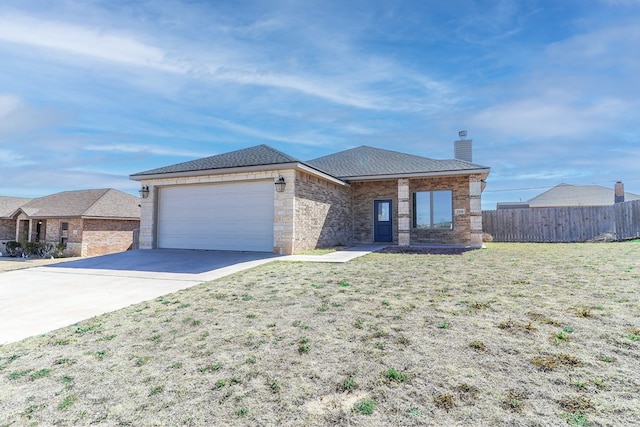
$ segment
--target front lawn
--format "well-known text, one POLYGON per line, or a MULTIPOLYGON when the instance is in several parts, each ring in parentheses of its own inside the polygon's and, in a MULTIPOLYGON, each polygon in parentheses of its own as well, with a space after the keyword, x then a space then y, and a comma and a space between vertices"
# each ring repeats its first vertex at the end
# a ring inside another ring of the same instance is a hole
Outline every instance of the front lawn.
POLYGON ((0 425, 104 425, 329 426, 568 425, 640 425, 640 243, 589 244, 489 244, 489 248, 455 255, 373 254, 345 264, 295 263, 275 262, 13 344, 0 346, 0 425))

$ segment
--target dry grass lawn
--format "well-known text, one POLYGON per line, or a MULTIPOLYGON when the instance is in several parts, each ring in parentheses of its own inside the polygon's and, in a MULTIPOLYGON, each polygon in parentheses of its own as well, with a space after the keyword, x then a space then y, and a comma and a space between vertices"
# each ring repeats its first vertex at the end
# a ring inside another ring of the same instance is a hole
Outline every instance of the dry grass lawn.
POLYGON ((373 254, 345 264, 273 263, 102 316, 37 337, 0 347, 0 426, 44 425, 371 426, 558 426, 640 426, 640 242, 590 244, 490 244, 488 249, 453 255, 373 254))

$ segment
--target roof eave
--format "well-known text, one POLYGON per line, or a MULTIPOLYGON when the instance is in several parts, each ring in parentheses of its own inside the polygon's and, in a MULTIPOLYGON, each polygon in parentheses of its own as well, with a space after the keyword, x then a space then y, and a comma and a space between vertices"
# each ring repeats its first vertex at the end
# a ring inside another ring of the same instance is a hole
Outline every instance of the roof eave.
POLYGON ((206 169, 191 171, 169 172, 164 173, 146 174, 143 173, 133 174, 129 176, 130 179, 136 181, 142 181, 156 179, 176 178, 209 175, 216 175, 249 172, 263 171, 295 168, 298 164, 298 162, 292 162, 290 163, 283 163, 263 165, 244 166, 225 168, 206 169))
POLYGON ((296 169, 319 176, 335 184, 342 186, 351 186, 343 180, 318 170, 306 164, 302 163, 298 163, 296 169))
POLYGON ((483 175, 482 179, 485 179, 489 175, 490 169, 488 168, 483 168, 481 169, 475 169, 429 172, 421 172, 397 174, 391 174, 383 175, 385 174, 360 176, 344 176, 339 178, 348 181, 369 181, 391 179, 414 178, 444 176, 461 175, 469 175, 478 174, 483 175))
POLYGON ((339 185, 347 186, 347 183, 335 177, 320 171, 301 162, 292 162, 288 163, 284 163, 264 165, 247 166, 227 168, 220 168, 192 171, 176 172, 172 172, 156 174, 135 174, 128 176, 132 180, 141 182, 145 181, 158 179, 177 178, 190 177, 206 175, 215 175, 239 173, 269 171, 288 169, 296 169, 319 176, 327 180, 339 185))
POLYGON ((133 221, 139 221, 141 217, 131 217, 109 216, 83 216, 80 218, 90 220, 114 220, 133 221))

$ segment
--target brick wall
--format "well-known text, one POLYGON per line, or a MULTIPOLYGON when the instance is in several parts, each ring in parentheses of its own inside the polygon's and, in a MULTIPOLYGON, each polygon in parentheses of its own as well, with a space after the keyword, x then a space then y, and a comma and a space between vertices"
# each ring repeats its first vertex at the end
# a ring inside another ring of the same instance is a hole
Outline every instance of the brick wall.
POLYGON ((64 252, 69 256, 82 256, 83 223, 83 220, 79 218, 70 218, 68 219, 60 219, 58 223, 64 222, 68 222, 68 227, 67 248, 64 252))
POLYGON ((63 220, 53 219, 48 219, 44 221, 45 223, 45 239, 47 242, 56 244, 60 242, 60 222, 63 220))
POLYGON ((5 243, 8 241, 12 241, 15 240, 16 230, 16 221, 12 219, 0 219, 0 253, 5 253, 6 251, 5 243))
MULTIPOLYGON (((409 183, 411 201, 414 193, 418 191, 451 190, 453 199, 453 229, 449 230, 437 230, 411 229, 411 244, 442 244, 467 245, 471 245, 470 202, 469 176, 465 175, 452 177, 437 177, 425 179, 412 179, 409 183), (456 214, 455 209, 463 209, 465 214, 456 214)), ((413 218, 413 202, 410 203, 411 218, 413 218)))
POLYGON ((336 184, 297 170, 295 186, 295 223, 294 227, 295 231, 294 246, 297 251, 348 244, 352 241, 353 231, 351 200, 351 188, 336 184))
POLYGON ((126 251, 132 245, 133 239, 133 230, 139 228, 141 222, 137 220, 109 220, 85 219, 83 222, 82 245, 82 256, 94 256, 126 251))
POLYGON ((0 219, 0 240, 5 241, 10 241, 15 240, 16 232, 16 221, 12 219, 0 219))
POLYGON ((374 239, 374 200, 392 200, 393 239, 393 243, 398 243, 398 229, 397 225, 398 211, 398 179, 393 180, 358 182, 351 183, 352 193, 354 224, 354 241, 357 243, 371 243, 374 239))
MULTIPOLYGON (((468 175, 462 175, 453 177, 438 177, 418 179, 409 179, 409 215, 411 223, 410 234, 410 244, 444 244, 467 245, 475 243, 472 239, 471 216, 476 213, 471 211, 470 194, 470 181, 476 181, 468 175), (453 230, 430 230, 414 229, 412 223, 414 214, 413 209, 413 193, 417 191, 432 191, 434 190, 451 190, 453 198, 453 210, 464 209, 464 214, 454 214, 453 230)), ((354 226, 354 241, 358 243, 371 243, 374 239, 374 230, 373 205, 374 200, 390 199, 393 203, 393 243, 398 243, 398 179, 382 181, 352 182, 354 226)))

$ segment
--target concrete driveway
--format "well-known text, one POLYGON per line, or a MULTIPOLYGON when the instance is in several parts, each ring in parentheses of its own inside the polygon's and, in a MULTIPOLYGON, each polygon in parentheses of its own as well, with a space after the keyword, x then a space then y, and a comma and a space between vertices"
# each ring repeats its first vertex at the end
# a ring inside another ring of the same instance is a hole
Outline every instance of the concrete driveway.
POLYGON ((71 260, 20 260, 0 258, 0 345, 48 332, 107 312, 116 310, 205 282, 213 280, 275 260, 298 262, 320 262, 343 263, 381 249, 387 245, 362 245, 322 255, 303 255, 279 256, 267 253, 160 249, 131 251, 96 257, 71 260), (17 263, 8 268, 5 263, 17 263))
MULTIPOLYGON (((24 269, 0 272, 0 345, 48 332, 80 321, 101 314, 154 298, 272 261, 276 256, 266 253, 180 250, 138 250, 91 258, 87 258, 24 269)), ((0 263, 13 262, 4 259, 0 263)))

